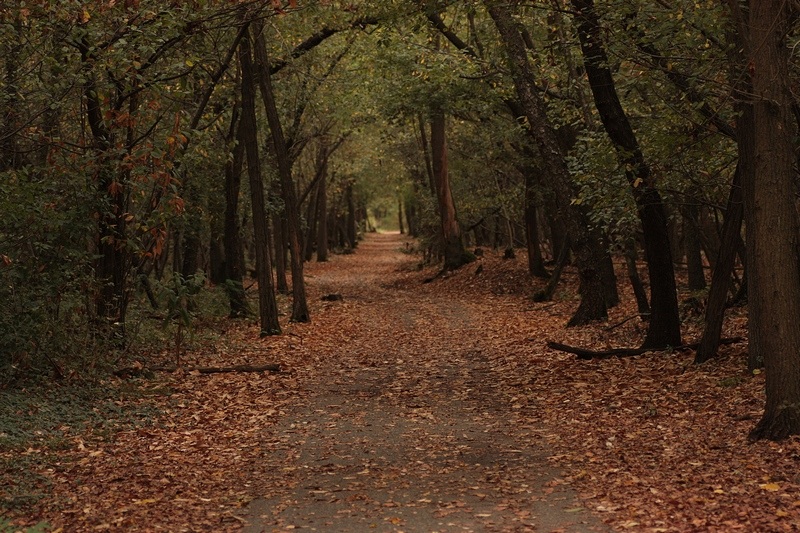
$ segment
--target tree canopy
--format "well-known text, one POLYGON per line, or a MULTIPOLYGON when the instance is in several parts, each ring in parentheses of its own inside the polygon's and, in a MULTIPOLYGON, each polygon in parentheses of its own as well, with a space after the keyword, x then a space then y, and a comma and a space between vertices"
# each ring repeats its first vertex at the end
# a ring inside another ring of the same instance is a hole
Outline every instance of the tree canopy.
MULTIPOLYGON (((715 353, 726 300, 762 302, 772 275, 760 260, 793 266, 798 251, 759 242, 770 234, 752 200, 771 194, 763 173, 779 171, 753 163, 774 147, 763 139, 771 127, 796 129, 795 70, 789 54, 795 32, 793 7, 751 13, 746 2, 596 0, 551 0, 533 3, 483 1, 220 1, 93 0, 58 2, 20 1, 0 9, 0 210, 4 214, 0 228, 0 365, 10 380, 31 373, 55 371, 60 376, 99 353, 118 353, 136 342, 133 314, 162 313, 169 320, 190 319, 194 287, 224 286, 232 316, 246 313, 245 277, 258 274, 263 334, 278 333, 274 293, 287 293, 291 280, 294 321, 309 320, 303 289, 302 261, 356 248, 361 232, 402 229, 417 238, 426 259, 452 270, 469 261, 476 247, 527 248, 532 274, 550 276, 553 288, 564 265, 573 262, 581 278, 580 303, 569 325, 603 319, 619 299, 612 258, 625 256, 632 282, 641 284, 635 260, 644 259, 651 293, 637 292, 652 309, 643 350, 682 345, 674 266, 687 265, 692 288, 705 299, 706 271, 719 269, 702 360, 715 353), (787 112, 774 124, 760 104, 768 100, 787 112), (741 208, 735 176, 744 182, 746 233, 741 230, 741 208), (785 90, 774 95, 762 75, 778 80, 785 90), (161 310, 165 293, 173 296, 170 312, 161 310)), ((765 307, 758 305, 752 328, 750 367, 782 368, 785 354, 800 346, 770 348, 765 307)), ((757 437, 781 437, 800 431, 799 416, 779 424, 762 423, 757 437)), ((790 196, 796 169, 788 162, 780 194, 790 196)), ((798 229, 791 224, 780 230, 795 243, 798 229)), ((780 149, 791 153, 795 140, 778 139, 780 149)))

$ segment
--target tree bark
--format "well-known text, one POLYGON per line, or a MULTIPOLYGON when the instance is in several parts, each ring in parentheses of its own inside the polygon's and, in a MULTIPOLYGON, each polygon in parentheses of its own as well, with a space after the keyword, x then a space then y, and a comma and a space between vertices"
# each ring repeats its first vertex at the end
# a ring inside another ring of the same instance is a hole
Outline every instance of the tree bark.
POLYGON ((706 282, 701 252, 700 239, 698 235, 699 227, 699 206, 695 205, 688 205, 683 213, 683 238, 687 264, 688 288, 691 291, 699 291, 706 288, 706 282))
POLYGON ((536 77, 528 59, 528 51, 506 3, 494 0, 484 0, 487 8, 497 27, 507 54, 520 105, 528 122, 528 130, 538 146, 544 164, 551 172, 551 183, 557 207, 557 216, 568 232, 578 267, 581 301, 568 326, 576 326, 607 317, 607 310, 601 281, 597 267, 601 259, 592 249, 591 237, 586 218, 571 202, 574 194, 571 177, 563 155, 560 150, 555 130, 547 116, 544 103, 538 93, 534 83, 536 77))
MULTIPOLYGON (((328 260, 328 239, 327 212, 328 208, 327 201, 327 157, 324 157, 321 161, 322 168, 320 169, 321 175, 318 185, 317 196, 317 232, 316 236, 317 246, 317 262, 324 262, 328 260)), ((322 151, 328 148, 323 146, 322 151)))
POLYGON ((241 176, 244 160, 244 143, 243 132, 239 115, 240 105, 235 105, 232 115, 231 128, 227 139, 229 144, 233 144, 231 158, 225 163, 225 203, 223 243, 224 243, 226 287, 230 309, 230 317, 235 318, 247 316, 250 312, 243 285, 245 272, 244 257, 239 214, 239 200, 241 185, 241 176))
POLYGON ((601 29, 593 0, 571 0, 576 12, 577 26, 587 74, 599 115, 609 137, 614 144, 632 190, 643 232, 643 240, 650 281, 650 292, 651 317, 647 335, 641 347, 650 348, 681 345, 680 319, 677 301, 677 291, 665 210, 662 201, 635 135, 619 99, 602 39, 601 29))
POLYGON ((637 308, 639 315, 649 320, 650 308, 645 289, 638 272, 637 264, 636 264, 638 257, 635 240, 631 238, 625 243, 625 258, 628 276, 637 304, 637 308))
MULTIPOLYGON (((286 219, 284 215, 275 209, 272 216, 273 225, 273 245, 275 261, 276 291, 280 294, 286 295, 290 293, 287 278, 287 253, 288 233, 286 219)), ((277 203, 281 196, 280 183, 277 181, 273 181, 270 194, 277 203)))
POLYGON ((427 136, 424 119, 420 112, 417 116, 417 120, 420 136, 420 140, 426 173, 428 178, 428 184, 432 198, 436 198, 437 194, 436 189, 436 185, 430 151, 430 145, 428 141, 427 136))
POLYGON ((307 263, 312 260, 315 248, 318 219, 318 186, 315 186, 310 196, 306 212, 307 230, 306 237, 304 241, 304 259, 307 263))
POLYGON ((310 322, 310 317, 306 297, 300 229, 300 219, 298 211, 297 195, 292 177, 291 165, 276 103, 271 78, 263 25, 260 21, 254 21, 253 27, 256 38, 256 58, 259 65, 259 84, 274 147, 281 184, 282 196, 284 200, 285 218, 287 223, 292 279, 292 291, 293 301, 291 317, 292 322, 310 322))
POLYGON ((345 233, 347 243, 351 250, 355 249, 358 243, 357 238, 358 229, 357 224, 357 214, 354 191, 354 184, 353 180, 348 180, 345 192, 347 205, 347 213, 345 233))
POLYGON ((750 9, 749 40, 751 44, 748 66, 752 76, 755 173, 752 180, 744 182, 745 218, 747 231, 749 291, 749 334, 755 335, 764 360, 766 375, 766 405, 764 415, 750 435, 751 439, 781 439, 800 432, 800 268, 798 253, 798 217, 794 201, 795 191, 793 180, 795 123, 792 113, 793 100, 789 72, 789 48, 785 40, 794 16, 792 2, 752 2, 750 9))
POLYGON ((545 279, 549 278, 549 274, 545 268, 540 245, 538 221, 538 216, 535 193, 534 176, 535 169, 530 167, 525 169, 525 195, 524 216, 526 243, 528 262, 528 271, 532 276, 545 279))
MULTIPOLYGON (((695 364, 702 364, 716 355, 719 345, 727 299, 731 284, 731 275, 734 268, 741 228, 743 213, 741 182, 742 169, 745 164, 742 160, 735 171, 729 195, 723 224, 721 245, 712 276, 706 307, 704 331, 695 358, 695 364)), ((744 110, 738 120, 739 137, 743 140, 752 141, 749 137, 748 130, 752 133, 752 110, 744 110)), ((742 146, 744 151, 740 150, 740 158, 744 156, 745 151, 749 151, 750 147, 742 146)))
POLYGON ((250 34, 241 39, 239 52, 242 75, 242 101, 241 137, 245 146, 252 206, 257 276, 258 278, 259 308, 261 336, 281 334, 278 318, 278 313, 273 284, 268 232, 268 220, 264 200, 264 186, 260 163, 255 107, 255 80, 251 52, 250 34))
POLYGON ((456 270, 469 261, 468 260, 456 214, 455 206, 451 191, 448 158, 448 150, 446 138, 446 123, 444 111, 440 109, 433 109, 431 119, 431 151, 433 172, 440 217, 440 226, 444 255, 444 270, 456 270))

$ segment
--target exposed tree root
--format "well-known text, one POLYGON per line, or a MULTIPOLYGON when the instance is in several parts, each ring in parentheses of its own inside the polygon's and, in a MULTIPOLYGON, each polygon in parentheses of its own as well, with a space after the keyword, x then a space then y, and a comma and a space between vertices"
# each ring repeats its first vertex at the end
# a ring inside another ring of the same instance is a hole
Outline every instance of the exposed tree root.
MULTIPOLYGON (((180 367, 187 372, 197 372, 201 374, 254 372, 281 372, 280 365, 276 364, 270 364, 257 366, 251 365, 238 365, 226 367, 180 367)), ((179 367, 175 366, 157 366, 153 367, 128 367, 116 370, 113 375, 124 377, 128 377, 137 376, 149 373, 160 372, 175 372, 179 367)))
MULTIPOLYGON (((560 351, 575 354, 577 358, 582 360, 601 359, 613 357, 626 357, 640 355, 649 352, 653 352, 671 350, 676 350, 680 351, 697 349, 701 343, 693 343, 676 346, 665 346, 662 348, 649 347, 643 348, 620 348, 598 351, 585 349, 555 342, 550 341, 546 344, 549 348, 560 351)), ((734 337, 721 339, 719 344, 732 344, 744 339, 741 337, 734 337)))

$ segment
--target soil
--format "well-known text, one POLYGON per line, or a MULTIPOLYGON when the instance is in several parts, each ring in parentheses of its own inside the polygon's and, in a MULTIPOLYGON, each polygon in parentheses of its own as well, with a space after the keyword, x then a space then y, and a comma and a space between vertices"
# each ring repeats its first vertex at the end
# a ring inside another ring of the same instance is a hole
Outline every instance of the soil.
POLYGON ((519 376, 491 363, 495 344, 505 342, 496 320, 502 304, 493 298, 477 298, 468 292, 437 294, 435 289, 421 290, 412 272, 419 259, 403 252, 406 241, 398 234, 370 235, 355 254, 341 258, 308 279, 319 294, 341 294, 341 302, 317 314, 315 321, 336 320, 346 313, 332 348, 317 368, 318 380, 302 403, 286 407, 287 416, 263 433, 264 442, 281 443, 264 456, 268 470, 289 475, 277 486, 263 485, 260 496, 249 505, 245 532, 300 530, 319 531, 427 531, 554 531, 575 532, 608 531, 608 527, 582 506, 577 494, 559 482, 560 472, 548 463, 550 452, 542 437, 548 430, 535 422, 520 426, 509 393, 519 387, 519 376))
MULTIPOLYGON (((439 276, 435 266, 421 266, 414 242, 399 235, 371 234, 352 252, 305 264, 311 323, 288 323, 289 297, 280 297, 282 335, 259 338, 255 321, 197 318, 195 337, 176 371, 113 378, 104 386, 116 395, 108 406, 86 405, 98 420, 88 425, 56 422, 57 438, 46 432, 32 434, 22 449, 0 451, 0 464, 15 466, 11 475, 0 473, 0 502, 15 494, 30 506, 17 506, 7 516, 19 528, 45 521, 56 531, 370 531, 395 532, 506 531, 583 532, 616 530, 655 533, 791 532, 800 530, 800 438, 750 443, 746 437, 764 409, 764 374, 747 371, 747 341, 725 345, 711 362, 695 366, 691 350, 652 352, 637 356, 585 361, 548 347, 549 340, 595 350, 639 346, 647 332, 627 283, 619 283, 623 302, 609 311, 609 320, 575 328, 564 327, 578 304, 576 272, 567 268, 552 301, 536 303, 529 299, 544 283, 528 275, 524 257, 503 260, 501 251, 485 250, 476 262, 439 276), (190 368, 276 365, 282 371, 203 374, 190 368), (17 471, 28 472, 31 483, 21 483, 17 471)), ((679 270, 683 342, 697 341, 703 329, 703 315, 679 270)), ((168 343, 129 357, 121 363, 136 368, 176 365, 175 346, 168 343)), ((728 309, 723 337, 746 337, 746 309, 728 309)), ((12 412, 24 417, 41 405, 12 412)), ((625 264, 617 262, 618 276, 623 280, 625 264)))

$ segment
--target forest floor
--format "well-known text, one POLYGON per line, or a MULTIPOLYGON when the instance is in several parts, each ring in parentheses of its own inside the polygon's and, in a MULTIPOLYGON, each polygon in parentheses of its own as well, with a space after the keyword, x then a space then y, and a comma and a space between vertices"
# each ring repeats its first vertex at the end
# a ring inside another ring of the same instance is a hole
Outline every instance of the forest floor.
MULTIPOLYGON (((541 282, 529 279, 523 258, 505 260, 490 252, 459 271, 424 282, 437 274, 433 267, 422 269, 402 235, 369 235, 354 254, 334 256, 330 262, 306 265, 311 324, 284 324, 284 335, 259 339, 255 323, 223 320, 212 324, 218 334, 213 341, 197 341, 183 358, 182 367, 280 363, 281 373, 202 374, 185 370, 114 382, 116 412, 141 412, 141 423, 114 423, 104 406, 102 423, 59 427, 58 445, 44 435, 19 451, 0 444, 0 498, 8 502, 21 468, 47 494, 5 512, 20 525, 46 521, 54 531, 392 531, 640 531, 647 532, 800 530, 800 439, 749 444, 746 436, 761 415, 764 377, 746 372, 744 342, 723 347, 718 358, 703 366, 692 365, 693 352, 649 353, 642 356, 585 361, 547 348, 547 340, 597 349, 638 345, 645 331, 627 292, 607 322, 567 330, 563 327, 576 305, 574 273, 569 271, 553 302, 535 303, 528 298, 541 282), (342 300, 322 301, 327 294, 340 294, 342 300)), ((703 318, 693 304, 683 305, 685 342, 699 338, 703 318)), ((744 336, 746 320, 741 310, 733 309, 724 336, 744 336)))

